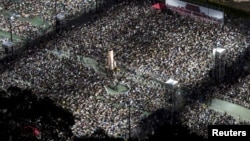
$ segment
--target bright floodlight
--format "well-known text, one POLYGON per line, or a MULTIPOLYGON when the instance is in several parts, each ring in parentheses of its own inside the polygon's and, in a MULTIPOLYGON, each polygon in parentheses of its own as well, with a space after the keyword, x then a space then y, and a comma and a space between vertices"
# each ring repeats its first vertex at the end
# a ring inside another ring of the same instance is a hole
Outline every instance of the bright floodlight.
POLYGON ((226 53, 226 49, 218 47, 218 48, 213 49, 213 55, 217 54, 222 55, 226 53))
POLYGON ((170 78, 171 79, 167 80, 166 85, 167 83, 167 87, 172 88, 173 88, 177 87, 178 83, 179 82, 170 78))
POLYGON ((14 16, 11 16, 10 19, 13 20, 15 19, 14 16))

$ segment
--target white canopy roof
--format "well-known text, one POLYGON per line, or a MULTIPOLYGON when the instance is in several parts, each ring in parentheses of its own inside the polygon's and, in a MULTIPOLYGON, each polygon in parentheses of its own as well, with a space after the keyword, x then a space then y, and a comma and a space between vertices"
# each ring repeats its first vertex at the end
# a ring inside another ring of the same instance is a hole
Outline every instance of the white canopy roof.
POLYGON ((56 18, 60 21, 65 19, 65 14, 64 13, 60 13, 58 14, 57 14, 56 18))
POLYGON ((5 41, 2 43, 2 47, 5 48, 9 48, 13 46, 13 43, 9 41, 5 41))
POLYGON ((213 49, 213 55, 217 54, 215 53, 221 54, 219 55, 225 54, 226 50, 226 49, 218 47, 218 48, 213 49))
POLYGON ((170 79, 166 81, 167 86, 172 87, 176 87, 178 83, 178 81, 174 80, 170 78, 170 79))

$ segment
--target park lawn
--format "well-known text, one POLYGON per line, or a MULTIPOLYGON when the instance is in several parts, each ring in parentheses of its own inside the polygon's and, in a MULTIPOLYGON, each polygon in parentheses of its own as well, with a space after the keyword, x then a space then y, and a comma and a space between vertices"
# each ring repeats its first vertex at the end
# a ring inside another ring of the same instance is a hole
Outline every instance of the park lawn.
POLYGON ((120 84, 117 85, 113 87, 113 88, 109 86, 105 86, 105 88, 107 92, 108 93, 112 95, 119 94, 124 94, 128 92, 129 91, 129 87, 128 89, 127 87, 120 84))
MULTIPOLYGON (((10 38, 10 33, 5 31, 1 31, 0 29, 0 39, 1 37, 6 38, 10 38)), ((25 39, 17 35, 13 34, 13 39, 14 41, 12 42, 18 42, 23 40, 25 39)))
POLYGON ((36 16, 37 17, 32 18, 28 18, 20 17, 19 20, 23 21, 27 21, 31 23, 32 25, 37 26, 41 26, 45 24, 47 28, 49 25, 47 22, 45 22, 40 18, 36 16))

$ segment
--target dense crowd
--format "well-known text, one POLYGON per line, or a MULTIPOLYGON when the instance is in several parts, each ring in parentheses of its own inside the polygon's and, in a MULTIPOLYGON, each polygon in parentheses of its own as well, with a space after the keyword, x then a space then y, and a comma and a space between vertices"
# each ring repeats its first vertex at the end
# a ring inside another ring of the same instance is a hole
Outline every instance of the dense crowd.
POLYGON ((197 101, 191 106, 189 105, 184 108, 184 112, 182 114, 181 119, 183 123, 183 125, 190 129, 193 132, 206 138, 208 137, 208 129, 207 125, 249 125, 250 123, 241 119, 239 115, 237 118, 236 118, 225 112, 224 113, 218 112, 207 107, 207 105, 203 103, 197 101))
MULTIPOLYGON (((72 128, 73 133, 77 135, 88 135, 92 133, 99 127, 103 128, 109 135, 123 136, 127 136, 128 132, 129 114, 132 128, 136 127, 138 122, 149 113, 164 107, 171 107, 171 103, 166 103, 164 86, 156 87, 151 87, 147 84, 136 80, 141 79, 145 82, 150 82, 149 78, 141 75, 147 75, 160 81, 164 82, 170 78, 177 80, 180 86, 191 86, 205 80, 210 81, 209 72, 213 66, 214 61, 213 56, 213 49, 218 46, 223 46, 227 51, 226 61, 228 65, 231 65, 241 53, 245 51, 249 45, 249 35, 244 35, 236 28, 232 28, 231 26, 198 22, 186 17, 181 17, 177 15, 168 15, 164 13, 154 11, 149 4, 138 4, 132 3, 129 5, 124 5, 110 9, 110 10, 94 17, 95 21, 90 22, 66 32, 62 32, 60 36, 56 36, 54 40, 50 41, 45 45, 36 46, 26 51, 23 55, 22 59, 16 62, 1 74, 1 84, 4 89, 10 86, 18 86, 22 88, 30 88, 41 97, 48 96, 54 99, 58 104, 71 111, 75 117, 75 124, 72 128), (122 76, 118 76, 120 83, 130 86, 130 91, 126 94, 110 95, 105 91, 104 86, 113 85, 114 79, 98 73, 92 67, 88 66, 78 59, 80 57, 87 57, 96 60, 99 67, 104 67, 106 63, 107 53, 110 50, 114 50, 115 58, 119 65, 126 68, 122 76), (67 52, 68 56, 60 57, 67 52)), ((196 120, 202 120, 200 124, 215 123, 217 119, 229 124, 237 122, 229 116, 211 110, 199 103, 193 107, 188 107, 183 117, 185 124, 196 132, 206 133, 203 126, 196 126, 196 120), (197 114, 198 119, 193 118, 197 114)), ((239 80, 239 84, 231 86, 229 93, 223 89, 215 94, 224 99, 238 101, 236 103, 249 107, 246 97, 249 99, 249 76, 239 80), (232 97, 226 96, 234 92, 235 87, 241 91, 232 97)))
POLYGON ((227 101, 241 105, 249 109, 250 107, 250 102, 249 104, 250 98, 250 75, 248 75, 244 78, 239 78, 236 83, 237 84, 226 84, 216 90, 215 91, 214 96, 215 94, 215 97, 226 100, 227 101))
POLYGON ((21 37, 31 39, 36 38, 47 31, 55 26, 56 14, 63 13, 67 19, 78 16, 83 13, 95 8, 95 0, 86 1, 80 0, 63 0, 59 1, 39 0, 26 0, 24 1, 8 1, 0 3, 0 11, 2 11, 0 15, 1 18, 0 25, 1 26, 0 30, 7 32, 10 32, 11 29, 12 33, 21 37), (30 20, 35 18, 40 18, 42 23, 38 25, 32 24, 30 20), (9 28, 12 23, 12 29, 9 28))

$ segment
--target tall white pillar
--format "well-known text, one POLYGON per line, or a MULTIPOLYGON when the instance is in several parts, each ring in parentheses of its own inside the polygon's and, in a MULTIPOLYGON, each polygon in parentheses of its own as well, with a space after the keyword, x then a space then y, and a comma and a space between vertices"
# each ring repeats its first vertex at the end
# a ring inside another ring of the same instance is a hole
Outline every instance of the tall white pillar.
POLYGON ((215 78, 213 78, 215 81, 215 83, 222 83, 220 82, 224 81, 225 77, 225 75, 226 59, 225 61, 226 57, 226 49, 218 47, 213 49, 214 63, 214 73, 213 77, 215 78))

